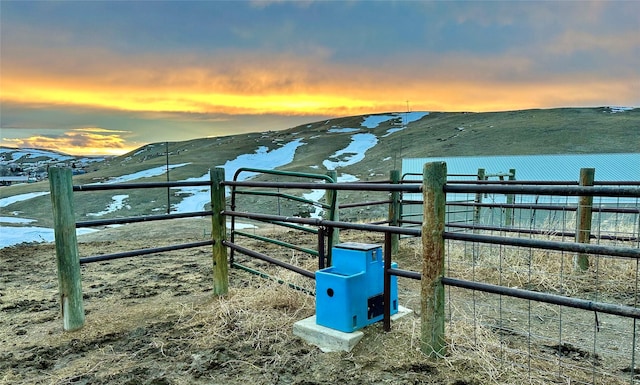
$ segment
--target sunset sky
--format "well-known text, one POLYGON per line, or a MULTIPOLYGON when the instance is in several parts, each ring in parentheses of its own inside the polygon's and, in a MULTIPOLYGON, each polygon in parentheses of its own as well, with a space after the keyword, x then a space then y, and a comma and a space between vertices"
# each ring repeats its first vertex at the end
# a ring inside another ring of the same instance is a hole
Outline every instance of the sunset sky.
POLYGON ((62 1, 1 1, 0 6, 0 144, 5 146, 50 148, 73 154, 121 154, 147 143, 282 129, 331 117, 410 110, 417 111, 496 111, 534 108, 608 106, 640 106, 640 1, 429 2, 415 1, 62 1))

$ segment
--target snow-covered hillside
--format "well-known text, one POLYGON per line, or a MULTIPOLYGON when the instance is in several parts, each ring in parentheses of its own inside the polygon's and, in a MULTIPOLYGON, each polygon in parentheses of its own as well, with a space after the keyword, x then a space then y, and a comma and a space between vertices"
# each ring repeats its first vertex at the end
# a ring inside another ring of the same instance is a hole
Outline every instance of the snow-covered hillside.
MULTIPOLYGON (((383 136, 388 136, 405 128, 409 123, 422 119, 429 112, 412 112, 366 116, 359 127, 344 127, 327 129, 327 134, 350 134, 350 141, 347 146, 338 149, 321 163, 324 169, 338 171, 338 181, 358 181, 357 177, 341 172, 343 168, 364 161, 367 151, 378 145, 378 137, 371 131, 380 125, 391 120, 397 120, 398 124, 386 131, 383 136)), ((270 150, 263 146, 258 146, 253 153, 241 154, 219 166, 225 168, 225 179, 232 179, 237 170, 244 168, 274 169, 288 165, 293 161, 297 151, 305 146, 312 135, 306 137, 298 133, 296 138, 287 142, 275 141, 277 148, 270 150)), ((52 241, 52 229, 30 226, 31 220, 19 217, 20 213, 12 212, 10 216, 0 217, 0 248, 23 242, 52 241), (21 224, 25 226, 2 226, 1 223, 21 224)), ((208 187, 173 188, 174 195, 181 198, 180 202, 172 205, 171 212, 176 213, 202 211, 210 200, 210 192, 208 187)), ((4 158, 14 159, 18 156, 21 160, 43 157, 57 161, 80 161, 75 158, 46 151, 30 150, 11 150, 3 149, 4 158)), ((164 175, 167 170, 167 166, 159 166, 129 174, 115 176, 103 183, 122 183, 142 180, 149 177, 164 175)), ((96 207, 95 211, 85 215, 97 217, 129 208, 128 195, 117 193, 105 207, 96 207)), ((0 198, 0 208, 9 210, 12 203, 31 199, 48 193, 41 192, 13 197, 0 198)), ((320 200, 323 196, 325 191, 318 189, 304 195, 309 199, 320 200)), ((200 176, 183 179, 183 181, 196 181, 209 180, 209 172, 200 176)), ((247 180, 255 174, 247 172, 239 175, 239 180, 247 180)), ((169 170, 189 165, 189 163, 169 164, 169 170)), ((322 210, 316 210, 313 216, 319 216, 322 210)), ((321 165, 312 165, 311 168, 319 169, 321 165)), ((135 155, 145 151, 139 150, 135 155)))

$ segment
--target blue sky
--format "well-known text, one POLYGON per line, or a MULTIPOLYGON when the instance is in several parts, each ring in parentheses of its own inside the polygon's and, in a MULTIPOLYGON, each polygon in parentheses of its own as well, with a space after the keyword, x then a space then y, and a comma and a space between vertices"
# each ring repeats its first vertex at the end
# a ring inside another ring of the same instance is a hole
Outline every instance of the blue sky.
POLYGON ((1 1, 0 8, 1 144, 15 147, 38 146, 76 153, 122 153, 149 142, 186 140, 201 137, 287 128, 329 117, 407 110, 440 111, 491 111, 573 106, 640 105, 640 2, 634 1, 524 1, 520 2, 448 1, 252 1, 1 1))

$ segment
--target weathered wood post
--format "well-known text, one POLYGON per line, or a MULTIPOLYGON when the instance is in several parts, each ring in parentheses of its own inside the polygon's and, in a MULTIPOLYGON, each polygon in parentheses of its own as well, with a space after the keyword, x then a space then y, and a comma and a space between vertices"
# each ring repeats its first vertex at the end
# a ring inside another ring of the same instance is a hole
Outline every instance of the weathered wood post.
MULTIPOLYGON (((334 221, 339 221, 339 204, 337 190, 326 190, 327 203, 333 207, 333 210, 329 214, 329 220, 334 221), (335 202, 333 206, 331 202, 335 202)), ((328 230, 328 237, 327 266, 332 266, 332 247, 340 243, 339 228, 330 227, 328 230)), ((335 182, 337 182, 337 171, 333 170, 328 170, 327 175, 335 182)))
POLYGON ((75 214, 73 196, 72 172, 70 168, 61 168, 51 167, 48 172, 53 215, 57 267, 58 271, 59 291, 63 321, 63 329, 68 332, 83 328, 85 320, 80 267, 75 222, 75 214))
POLYGON ((429 357, 441 357, 445 354, 446 346, 444 331, 445 324, 444 309, 445 292, 441 279, 444 274, 445 259, 443 234, 444 230, 446 197, 444 191, 447 172, 446 163, 442 162, 426 163, 423 170, 423 217, 422 232, 423 260, 421 286, 421 351, 429 357))
MULTIPOLYGON (((474 211, 473 224, 476 225, 480 223, 481 213, 482 209, 480 205, 482 203, 482 199, 483 199, 482 193, 476 193, 474 211)), ((485 179, 485 169, 479 167, 478 171, 478 175, 477 177, 478 181, 484 181, 485 179)), ((476 230, 473 231, 476 232, 476 230)))
MULTIPOLYGON (((592 214, 593 196, 580 196, 577 209, 576 238, 576 242, 581 243, 590 243, 591 228, 592 222, 592 214)), ((595 168, 582 168, 580 172, 579 186, 593 186, 594 184, 595 168)), ((574 258, 574 269, 577 271, 584 271, 588 270, 590 265, 588 255, 583 253, 579 253, 574 258)))
MULTIPOLYGON (((399 226, 401 209, 400 206, 400 192, 398 191, 391 192, 391 197, 389 205, 388 219, 391 226, 399 226)), ((390 234, 391 239, 390 240, 391 244, 390 247, 392 256, 398 254, 399 244, 399 234, 390 234)), ((390 180, 392 184, 400 184, 400 170, 390 170, 390 180)))
POLYGON ((212 222, 212 239, 215 243, 212 245, 213 265, 213 295, 224 295, 228 293, 228 265, 227 250, 223 243, 226 238, 226 216, 220 213, 226 208, 225 189, 221 182, 225 181, 225 172, 224 168, 217 168, 210 170, 211 192, 212 222))
MULTIPOLYGON (((505 222, 506 226, 513 226, 514 222, 514 208, 508 206, 505 212, 505 222)), ((506 201, 507 205, 513 205, 515 202, 515 194, 507 194, 506 201)), ((510 169, 509 172, 508 180, 511 181, 517 180, 515 178, 516 169, 510 169)))

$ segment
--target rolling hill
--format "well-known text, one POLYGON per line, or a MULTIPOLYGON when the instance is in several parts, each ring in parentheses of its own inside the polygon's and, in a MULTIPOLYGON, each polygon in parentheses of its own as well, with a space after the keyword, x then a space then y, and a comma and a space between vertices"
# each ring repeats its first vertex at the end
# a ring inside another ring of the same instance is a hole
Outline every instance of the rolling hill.
MULTIPOLYGON (((387 178, 390 170, 400 168, 402 158, 449 156, 602 153, 640 152, 640 109, 603 108, 569 108, 483 113, 460 113, 425 112, 391 113, 346 117, 315 122, 283 130, 189 140, 180 142, 153 143, 121 156, 83 164, 84 173, 74 176, 74 184, 126 181, 166 181, 166 161, 171 165, 168 176, 171 181, 207 179, 209 168, 224 166, 229 180, 235 169, 245 166, 322 174, 333 168, 343 180, 379 180, 387 178)), ((173 207, 194 191, 176 191, 168 198, 166 190, 127 191, 126 203, 120 196, 120 206, 105 213, 105 209, 118 202, 113 192, 96 193, 76 199, 76 210, 84 214, 77 219, 82 221, 99 212, 108 217, 127 207, 125 215, 141 215, 167 211, 167 199, 173 207)), ((0 205, 3 216, 12 215, 35 220, 38 226, 52 226, 49 196, 41 195, 30 199, 0 205)), ((48 181, 0 188, 0 199, 29 193, 49 191, 48 181)), ((17 156, 5 148, 2 153, 5 162, 21 163, 30 159, 17 156)), ((53 154, 51 162, 59 161, 60 154, 53 154)), ((38 153, 39 161, 45 161, 42 154, 38 153)))

